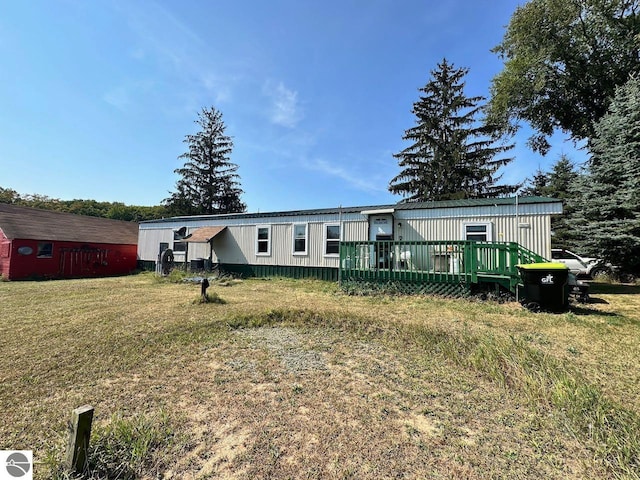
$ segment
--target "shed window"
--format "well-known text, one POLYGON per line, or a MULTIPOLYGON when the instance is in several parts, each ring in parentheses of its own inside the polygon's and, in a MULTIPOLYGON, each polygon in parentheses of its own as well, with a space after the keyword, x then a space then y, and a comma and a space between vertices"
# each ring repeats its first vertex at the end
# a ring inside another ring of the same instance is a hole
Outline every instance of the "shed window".
POLYGON ((293 255, 305 255, 308 253, 307 250, 308 224, 294 224, 293 229, 293 255))
POLYGON ((271 226, 270 225, 266 226, 258 226, 256 229, 256 255, 266 256, 270 255, 271 233, 271 226))
POLYGON ((483 223, 467 223, 463 225, 463 240, 474 241, 492 241, 492 224, 488 222, 483 223))
POLYGON ((50 242, 39 242, 38 245, 37 258, 52 258, 53 248, 53 244, 50 242))
POLYGON ((339 246, 341 234, 339 224, 325 224, 325 237, 324 256, 335 256, 339 255, 339 246))

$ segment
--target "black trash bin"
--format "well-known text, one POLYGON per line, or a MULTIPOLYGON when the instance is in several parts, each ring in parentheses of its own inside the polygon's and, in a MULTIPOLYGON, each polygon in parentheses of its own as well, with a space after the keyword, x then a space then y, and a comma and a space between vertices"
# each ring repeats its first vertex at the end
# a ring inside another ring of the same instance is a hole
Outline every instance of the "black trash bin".
POLYGON ((562 312, 568 310, 570 289, 568 285, 568 280, 569 270, 567 266, 561 263, 534 263, 517 265, 522 280, 522 284, 519 289, 519 297, 522 304, 531 311, 538 311, 542 310, 556 312, 562 312))

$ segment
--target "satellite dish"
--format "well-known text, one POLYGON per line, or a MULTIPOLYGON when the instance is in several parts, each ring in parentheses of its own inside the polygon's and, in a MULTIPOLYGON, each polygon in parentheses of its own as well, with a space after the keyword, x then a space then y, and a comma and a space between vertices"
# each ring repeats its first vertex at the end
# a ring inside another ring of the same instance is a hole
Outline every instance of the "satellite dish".
POLYGON ((175 235, 180 238, 185 238, 186 234, 187 227, 185 226, 184 226, 177 229, 173 230, 175 235))
POLYGON ((173 267, 174 263, 174 255, 172 249, 167 249, 162 252, 160 260, 161 267, 161 271, 163 275, 168 275, 173 267))

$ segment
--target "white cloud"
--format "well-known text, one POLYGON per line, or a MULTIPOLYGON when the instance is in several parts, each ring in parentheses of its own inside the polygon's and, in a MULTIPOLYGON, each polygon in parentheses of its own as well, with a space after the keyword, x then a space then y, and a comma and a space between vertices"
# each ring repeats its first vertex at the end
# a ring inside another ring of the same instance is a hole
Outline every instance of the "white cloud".
POLYGON ((119 86, 107 92, 103 96, 103 100, 107 103, 116 108, 120 110, 126 110, 130 103, 130 96, 128 90, 123 86, 119 86))
MULTIPOLYGON (((232 75, 221 75, 218 71, 220 66, 213 67, 208 50, 209 46, 196 32, 184 23, 169 10, 153 0, 138 3, 125 1, 116 3, 116 9, 124 18, 137 41, 132 47, 129 54, 132 59, 149 63, 155 61, 160 70, 157 74, 173 85, 179 85, 174 91, 190 91, 190 96, 197 96, 199 105, 205 99, 220 103, 230 101, 234 85, 238 78, 232 75)), ((103 96, 109 103, 122 105, 126 97, 117 88, 103 96)), ((191 107, 191 102, 187 102, 187 106, 191 107)))
POLYGON ((144 81, 130 81, 117 86, 106 92, 102 97, 105 102, 118 109, 124 111, 128 109, 134 103, 133 99, 147 94, 154 89, 155 85, 153 81, 144 81))
POLYGON ((325 175, 337 178, 347 183, 352 187, 361 191, 370 192, 386 192, 386 182, 378 176, 369 174, 363 174, 360 172, 347 170, 342 166, 335 165, 321 159, 303 162, 302 166, 309 170, 319 172, 325 175))
POLYGON ((276 84, 268 80, 263 89, 264 93, 272 100, 270 115, 271 122, 275 124, 290 128, 294 128, 303 117, 298 100, 298 92, 286 88, 282 82, 276 84))
POLYGON ((232 91, 230 86, 232 81, 225 77, 211 73, 203 74, 201 80, 202 84, 206 90, 214 95, 215 103, 217 104, 229 102, 232 97, 232 91))

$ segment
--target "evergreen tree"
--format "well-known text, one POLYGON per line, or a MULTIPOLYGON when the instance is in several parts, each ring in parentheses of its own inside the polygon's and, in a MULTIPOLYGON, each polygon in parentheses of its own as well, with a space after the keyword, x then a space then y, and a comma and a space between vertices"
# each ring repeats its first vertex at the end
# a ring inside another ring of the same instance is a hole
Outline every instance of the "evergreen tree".
POLYGON ((572 205, 576 212, 575 218, 583 251, 600 257, 622 267, 623 271, 639 273, 640 267, 640 79, 632 77, 625 85, 617 89, 608 112, 595 126, 595 136, 590 140, 589 147, 592 155, 588 162, 586 174, 577 184, 576 191, 581 192, 572 205))
POLYGON ((525 184, 520 192, 520 195, 525 196, 546 196, 545 193, 547 189, 549 182, 549 175, 543 171, 539 167, 536 172, 532 178, 528 178, 525 182, 525 184))
POLYGON ((169 212, 174 215, 215 214, 244 212, 247 206, 239 199, 243 192, 239 185, 238 166, 232 163, 229 158, 233 147, 232 139, 225 134, 226 127, 223 121, 221 112, 212 107, 200 112, 195 123, 202 127, 198 133, 186 136, 184 141, 188 146, 188 151, 177 158, 186 160, 184 166, 174 171, 182 177, 176 182, 176 191, 164 202, 169 212))
POLYGON ((576 233, 573 223, 574 204, 569 201, 575 193, 573 189, 573 184, 578 179, 578 174, 568 156, 562 154, 549 172, 544 172, 539 168, 519 194, 526 196, 538 196, 549 197, 563 200, 564 206, 564 211, 563 215, 551 217, 552 240, 552 247, 557 248, 566 248, 573 249, 576 245, 576 233))
POLYGON ((564 200, 570 197, 571 186, 576 179, 578 175, 572 162, 566 154, 561 154, 558 160, 553 166, 551 171, 548 175, 548 183, 546 188, 543 192, 543 196, 547 196, 564 200))
POLYGON ((484 108, 478 104, 485 98, 465 96, 463 79, 469 70, 465 68, 456 68, 445 59, 431 72, 432 78, 420 91, 424 93, 414 105, 412 112, 416 117, 417 125, 405 131, 403 139, 412 142, 410 146, 393 156, 399 160, 401 172, 390 181, 389 189, 392 193, 404 195, 406 201, 427 201, 466 198, 495 197, 515 192, 516 186, 496 185, 501 176, 495 174, 498 169, 510 162, 512 158, 495 159, 498 155, 513 147, 495 144, 499 138, 498 129, 491 125, 481 124, 478 118, 484 108))
POLYGON ((555 248, 562 248, 575 249, 576 245, 577 232, 573 221, 574 209, 573 203, 570 201, 576 194, 573 187, 574 183, 579 179, 579 175, 570 159, 563 153, 553 166, 551 171, 548 175, 548 183, 546 187, 543 191, 543 196, 555 198, 563 200, 563 215, 552 217, 551 221, 552 239, 552 246, 555 248))

